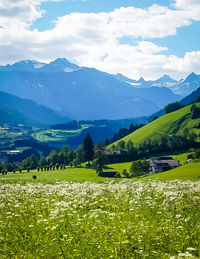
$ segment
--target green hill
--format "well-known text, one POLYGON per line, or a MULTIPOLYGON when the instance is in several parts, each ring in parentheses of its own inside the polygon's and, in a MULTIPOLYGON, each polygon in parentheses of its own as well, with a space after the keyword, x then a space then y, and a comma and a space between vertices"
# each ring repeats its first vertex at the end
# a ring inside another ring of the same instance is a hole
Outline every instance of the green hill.
MULTIPOLYGON (((167 135, 172 136, 176 134, 176 135, 180 135, 187 131, 192 132, 196 132, 194 133, 200 134, 200 128, 197 128, 200 123, 200 118, 194 119, 192 119, 191 114, 191 105, 190 105, 171 113, 165 115, 155 120, 125 137, 118 141, 108 146, 109 149, 113 144, 116 145, 119 141, 124 140, 126 143, 129 140, 133 141, 133 143, 137 146, 142 143, 146 140, 149 139, 154 140, 158 139, 162 136, 166 136, 167 135)), ((196 103, 196 106, 200 107, 200 103, 196 103)))
MULTIPOLYGON (((149 174, 144 176, 131 178, 133 180, 142 180, 142 179, 146 180, 150 179, 155 180, 165 181, 166 180, 200 180, 200 162, 194 162, 196 163, 191 163, 184 165, 181 166, 171 170, 159 173, 153 174, 149 174)), ((132 162, 128 162, 130 163, 124 163, 110 164, 109 167, 108 171, 112 170, 116 170, 122 174, 122 171, 125 169, 129 172, 132 162)), ((186 160, 187 154, 188 153, 184 153, 184 154, 172 156, 174 159, 178 159, 182 165, 186 160)))
POLYGON ((196 162, 198 163, 192 163, 181 166, 176 168, 169 171, 164 172, 155 174, 149 175, 143 179, 161 180, 159 181, 168 180, 200 180, 200 162, 196 162))

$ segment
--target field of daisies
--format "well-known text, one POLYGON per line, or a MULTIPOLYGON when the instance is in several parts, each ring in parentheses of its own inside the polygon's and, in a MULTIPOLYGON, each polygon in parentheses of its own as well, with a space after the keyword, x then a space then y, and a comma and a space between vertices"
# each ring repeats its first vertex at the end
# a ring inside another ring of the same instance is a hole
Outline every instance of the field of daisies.
POLYGON ((153 257, 160 258, 200 258, 200 181, 170 181, 166 182, 152 181, 139 181, 133 182, 128 180, 119 182, 93 183, 74 183, 38 184, 0 184, 0 258, 149 258, 153 257))

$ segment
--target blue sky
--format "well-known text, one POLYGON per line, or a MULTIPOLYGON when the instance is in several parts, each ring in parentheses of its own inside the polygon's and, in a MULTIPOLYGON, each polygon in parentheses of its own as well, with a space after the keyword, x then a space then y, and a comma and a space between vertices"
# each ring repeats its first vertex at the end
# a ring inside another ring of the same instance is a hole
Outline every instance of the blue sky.
POLYGON ((200 30, 200 0, 106 0, 30 0, 1 0, 0 5, 0 60, 2 65, 25 59, 32 59, 44 62, 49 62, 59 57, 64 57, 73 62, 82 66, 94 67, 100 70, 115 74, 120 73, 132 78, 137 79, 142 76, 146 79, 154 79, 166 74, 178 79, 186 76, 192 72, 200 74, 200 42, 199 38, 200 30))

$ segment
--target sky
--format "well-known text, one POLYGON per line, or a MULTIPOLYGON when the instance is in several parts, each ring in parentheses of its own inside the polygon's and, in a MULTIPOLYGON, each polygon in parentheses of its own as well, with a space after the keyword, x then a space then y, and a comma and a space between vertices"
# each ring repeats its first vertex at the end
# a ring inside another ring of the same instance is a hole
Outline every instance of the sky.
POLYGON ((0 65, 12 64, 21 60, 35 60, 48 63, 57 58, 64 58, 81 66, 92 67, 113 74, 120 73, 132 79, 146 78, 146 80, 155 79, 167 74, 175 79, 185 78, 189 73, 194 72, 200 75, 200 0, 0 0, 0 65))

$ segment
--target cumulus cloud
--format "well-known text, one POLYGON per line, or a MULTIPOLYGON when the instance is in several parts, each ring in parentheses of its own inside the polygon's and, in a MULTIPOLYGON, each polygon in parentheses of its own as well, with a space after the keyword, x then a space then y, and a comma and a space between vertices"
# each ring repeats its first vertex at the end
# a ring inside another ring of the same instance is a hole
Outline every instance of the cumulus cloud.
MULTIPOLYGON (((166 47, 157 45, 151 42, 151 38, 163 38, 167 36, 176 34, 179 27, 191 25, 192 20, 197 20, 199 16, 197 9, 199 0, 176 0, 173 9, 158 5, 153 5, 146 9, 131 7, 122 7, 111 12, 91 13, 73 13, 60 17, 55 20, 53 29, 40 32, 37 29, 31 30, 29 26, 46 12, 40 8, 42 3, 49 0, 1 0, 0 5, 0 59, 2 63, 13 62, 22 59, 36 59, 40 61, 49 61, 58 57, 65 57, 76 62, 80 65, 92 67, 112 73, 122 73, 127 76, 136 78, 143 76, 149 79, 157 77, 167 72, 175 77, 184 75, 190 71, 199 72, 199 66, 198 61, 199 56, 199 52, 186 53, 183 58, 165 55, 166 47), (120 43, 120 38, 127 37, 135 43, 133 44, 124 44, 120 43)), ((54 1, 62 1, 60 0, 51 0, 54 1)))
POLYGON ((176 56, 172 55, 169 56, 165 65, 164 64, 164 69, 166 69, 169 71, 176 71, 180 73, 187 73, 187 71, 193 71, 199 74, 200 74, 200 61, 199 63, 200 57, 200 51, 193 51, 191 52, 186 52, 183 58, 180 58, 176 56))
POLYGON ((200 21, 200 1, 198 0, 175 0, 174 7, 185 12, 185 15, 193 20, 200 21))
POLYGON ((41 17, 44 12, 45 11, 38 9, 38 5, 39 7, 42 1, 36 0, 14 0, 16 1, 10 0, 1 0, 0 5, 0 22, 1 26, 7 29, 11 27, 15 27, 16 28, 20 26, 20 27, 24 27, 28 28, 29 25, 37 19, 41 17))

